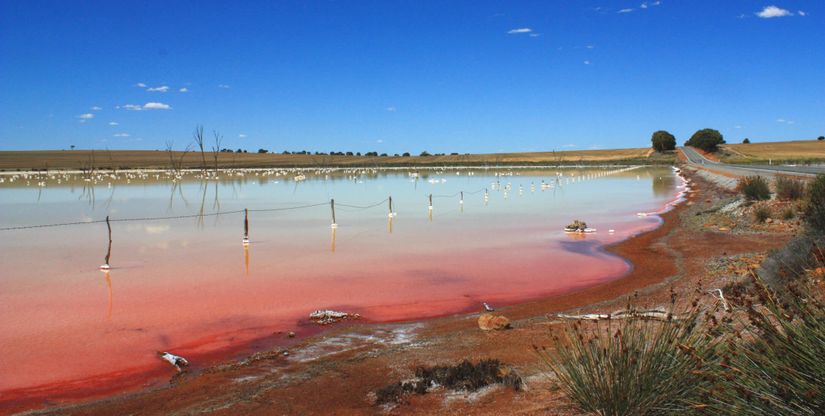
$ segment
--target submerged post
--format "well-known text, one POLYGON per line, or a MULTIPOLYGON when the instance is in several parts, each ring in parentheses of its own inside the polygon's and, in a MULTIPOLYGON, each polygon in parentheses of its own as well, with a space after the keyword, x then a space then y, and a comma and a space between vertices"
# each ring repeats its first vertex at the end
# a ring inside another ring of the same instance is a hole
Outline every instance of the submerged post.
POLYGON ((432 194, 429 194, 429 200, 428 205, 429 211, 432 211, 433 207, 432 198, 432 194))
POLYGON ((111 253, 112 241, 112 231, 108 215, 105 220, 107 225, 108 231, 108 248, 107 253, 104 260, 105 260, 104 264, 100 266, 100 270, 109 270, 110 268, 109 262, 111 253))
POLYGON ((334 199, 331 199, 330 202, 331 209, 332 221, 331 228, 337 228, 336 217, 335 212, 335 208, 334 199))
POLYGON ((388 197, 388 201, 389 211, 388 216, 391 218, 395 216, 395 214, 393 210, 392 201, 392 197, 390 196, 388 197))
POLYGON ((459 203, 463 205, 464 203, 464 195, 463 191, 460 191, 460 199, 459 203))
POLYGON ((245 215, 244 220, 244 236, 242 241, 244 246, 250 245, 249 244, 249 240, 248 236, 249 232, 248 211, 245 207, 244 212, 245 215))

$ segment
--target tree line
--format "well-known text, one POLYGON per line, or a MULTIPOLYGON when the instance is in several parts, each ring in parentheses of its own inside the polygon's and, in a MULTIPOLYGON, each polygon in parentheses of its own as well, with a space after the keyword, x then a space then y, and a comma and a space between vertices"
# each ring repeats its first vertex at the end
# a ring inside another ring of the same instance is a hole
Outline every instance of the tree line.
MULTIPOLYGON (((726 143, 722 134, 717 130, 709 128, 705 128, 697 131, 686 141, 684 145, 698 148, 707 152, 716 152, 721 145, 726 143)), ((674 135, 664 130, 658 130, 652 134, 651 138, 652 148, 659 152, 663 152, 675 150, 676 146, 676 139, 674 135)), ((818 136, 817 141, 825 141, 825 136, 818 136)), ((744 144, 750 144, 749 138, 745 138, 742 142, 744 144)))

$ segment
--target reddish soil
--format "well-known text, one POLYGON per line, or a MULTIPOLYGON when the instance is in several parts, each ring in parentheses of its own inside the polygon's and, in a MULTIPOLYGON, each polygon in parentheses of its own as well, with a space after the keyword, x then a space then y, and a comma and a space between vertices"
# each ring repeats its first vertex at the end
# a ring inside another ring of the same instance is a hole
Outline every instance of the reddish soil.
MULTIPOLYGON (((663 215, 664 223, 658 228, 607 249, 631 261, 635 269, 625 277, 598 286, 497 310, 512 320, 513 330, 486 332, 477 329, 478 314, 466 314, 407 324, 353 324, 341 325, 288 347, 289 357, 277 350, 253 355, 250 359, 173 377, 170 385, 93 402, 46 410, 45 413, 84 415, 95 415, 207 413, 233 415, 240 414, 471 414, 476 415, 531 414, 570 415, 579 413, 565 397, 533 351, 532 345, 550 345, 548 329, 559 324, 548 319, 545 314, 563 311, 610 311, 622 308, 631 296, 637 306, 669 305, 671 287, 683 298, 695 296, 697 284, 708 284, 708 263, 712 260, 741 254, 762 253, 785 244, 789 234, 771 234, 771 239, 760 233, 733 234, 709 230, 691 223, 700 212, 727 194, 694 176, 692 185, 697 191, 690 194, 686 203, 663 215), (474 394, 454 393, 439 389, 424 395, 410 395, 407 401, 392 408, 373 405, 375 390, 392 383, 412 377, 416 366, 454 363, 466 359, 496 358, 512 366, 525 379, 526 389, 518 393, 503 387, 493 387, 474 394)), ((501 285, 508 285, 506 276, 502 276, 501 285)), ((712 296, 703 296, 703 301, 712 302, 712 296)))

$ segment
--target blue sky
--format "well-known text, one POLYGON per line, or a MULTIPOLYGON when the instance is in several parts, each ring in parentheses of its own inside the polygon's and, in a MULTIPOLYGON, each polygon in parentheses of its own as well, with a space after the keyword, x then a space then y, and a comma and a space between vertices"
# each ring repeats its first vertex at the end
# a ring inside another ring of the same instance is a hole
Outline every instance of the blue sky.
POLYGON ((653 130, 668 129, 682 142, 698 128, 718 128, 729 142, 810 139, 825 133, 825 2, 817 1, 454 1, 246 1, 242 2, 174 1, 0 1, 0 150, 69 148, 162 149, 169 139, 180 149, 190 142, 195 124, 224 134, 224 147, 275 150, 414 152, 480 152, 645 147, 653 130))

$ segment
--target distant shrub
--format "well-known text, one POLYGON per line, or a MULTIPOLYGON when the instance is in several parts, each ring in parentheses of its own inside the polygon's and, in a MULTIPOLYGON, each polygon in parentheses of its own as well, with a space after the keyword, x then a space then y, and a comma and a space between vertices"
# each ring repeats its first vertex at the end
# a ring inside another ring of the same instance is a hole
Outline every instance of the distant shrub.
POLYGON ((701 400, 703 392, 711 386, 704 374, 713 363, 712 351, 715 341, 696 328, 699 323, 698 314, 694 313, 685 319, 678 321, 658 322, 634 319, 618 324, 607 325, 595 324, 593 332, 586 330, 584 325, 577 322, 565 331, 563 338, 557 338, 554 351, 534 347, 542 360, 556 375, 568 396, 584 412, 603 415, 652 415, 687 412, 701 400))
POLYGON ((431 154, 430 153, 426 151, 422 151, 420 154, 421 157, 431 156, 431 154))
POLYGON ((825 140, 825 136, 820 136, 816 139, 820 141, 821 141, 825 140))
POLYGON ((805 183, 802 181, 783 176, 777 176, 775 181, 776 193, 778 198, 784 200, 797 200, 803 198, 805 191, 805 183))
POLYGON ((746 138, 741 142, 744 144, 749 144, 751 143, 749 139, 747 138, 746 138))
POLYGON ((751 176, 740 179, 737 186, 737 190, 745 196, 749 200, 765 200, 770 199, 770 190, 767 181, 760 176, 751 176))
POLYGON ((771 212, 769 208, 765 206, 758 206, 754 212, 754 215, 755 221, 761 223, 765 222, 769 217, 770 219, 771 212))
POLYGON ((676 140, 674 136, 670 133, 664 130, 660 130, 653 133, 651 139, 653 149, 659 152, 662 152, 671 150, 675 150, 676 144, 676 140))
POLYGON ((696 131, 685 144, 686 146, 690 146, 698 148, 708 152, 714 152, 718 149, 718 145, 726 143, 722 135, 719 131, 712 129, 706 128, 696 131))
POLYGON ((794 207, 788 207, 783 211, 782 215, 782 219, 787 221, 793 219, 795 216, 795 212, 793 208, 794 207))
POLYGON ((411 156, 409 152, 404 152, 402 155, 402 157, 409 157, 411 156))
POLYGON ((817 233, 825 233, 825 174, 820 174, 809 184, 805 204, 805 218, 808 225, 817 233))
POLYGON ((268 150, 261 148, 259 149, 258 149, 257 153, 261 154, 265 154, 268 153, 268 150))

